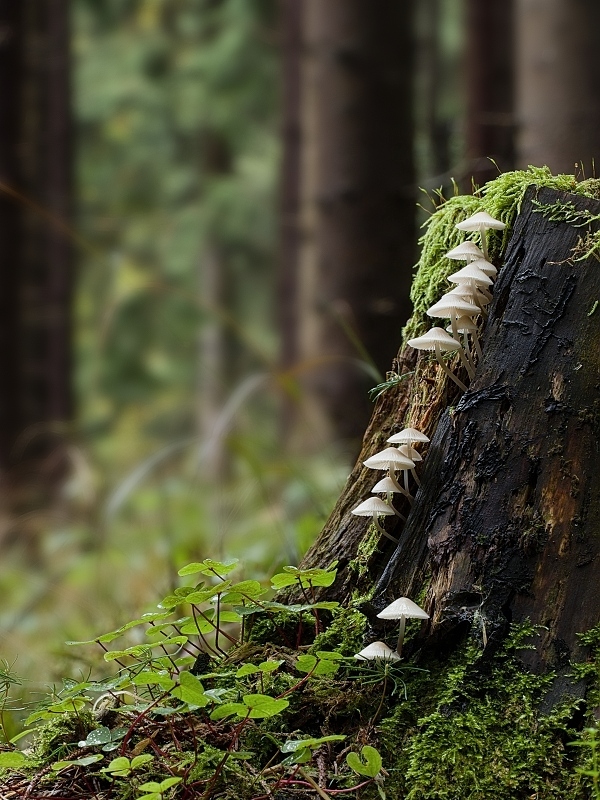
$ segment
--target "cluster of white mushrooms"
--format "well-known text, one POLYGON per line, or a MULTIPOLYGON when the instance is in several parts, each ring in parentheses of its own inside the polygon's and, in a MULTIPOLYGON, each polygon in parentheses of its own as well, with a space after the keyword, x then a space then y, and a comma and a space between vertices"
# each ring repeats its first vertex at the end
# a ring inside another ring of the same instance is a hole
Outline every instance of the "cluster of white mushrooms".
POLYGON ((408 345, 419 350, 434 351, 438 362, 446 374, 465 392, 468 387, 445 365, 442 353, 456 351, 471 380, 475 374, 474 350, 481 359, 481 349, 477 334, 477 318, 487 316, 487 306, 491 301, 490 289, 497 272, 496 268, 488 259, 486 231, 490 229, 502 230, 506 227, 504 223, 491 217, 487 212, 479 212, 455 226, 461 231, 480 232, 481 248, 471 241, 465 241, 445 254, 447 258, 468 262, 466 266, 449 276, 448 280, 456 285, 426 312, 430 317, 450 319, 450 325, 445 330, 436 326, 422 336, 409 340, 408 345), (470 347, 469 337, 473 341, 470 347), (464 339, 461 344, 460 334, 464 339))
POLYGON ((396 543, 399 542, 381 526, 378 519, 379 515, 390 516, 398 516, 401 520, 406 518, 393 506, 393 493, 404 495, 411 505, 414 499, 410 489, 410 473, 417 487, 421 484, 415 469, 415 464, 423 459, 414 445, 429 442, 429 438, 417 429, 409 427, 390 437, 386 442, 392 445, 396 444, 400 447, 390 446, 370 457, 362 463, 369 468, 387 473, 371 490, 372 494, 386 496, 386 501, 378 497, 370 497, 350 512, 358 516, 372 517, 373 524, 382 535, 396 543), (402 484, 395 474, 402 471, 402 484))
POLYGON ((389 620, 399 620, 400 626, 396 652, 383 642, 377 641, 370 644, 354 656, 357 660, 399 660, 401 657, 403 640, 405 633, 406 620, 410 618, 422 619, 428 619, 429 615, 411 600, 405 597, 401 597, 390 604, 377 615, 378 618, 389 620))

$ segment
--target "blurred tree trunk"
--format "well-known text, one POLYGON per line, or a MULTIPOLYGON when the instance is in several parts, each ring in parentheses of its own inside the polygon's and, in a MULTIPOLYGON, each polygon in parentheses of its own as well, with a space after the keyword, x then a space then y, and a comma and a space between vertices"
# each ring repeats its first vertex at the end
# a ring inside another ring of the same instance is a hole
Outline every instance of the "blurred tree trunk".
POLYGON ((514 0, 467 0, 465 8, 466 14, 466 35, 465 83, 467 100, 466 117, 466 153, 470 174, 477 185, 481 185, 498 174, 498 169, 488 159, 493 158, 501 172, 514 169, 515 156, 514 139, 515 127, 514 92, 514 0))
MULTIPOLYGON (((408 295, 414 258, 414 188, 412 100, 412 3, 389 0, 373 3, 368 0, 305 0, 303 25, 306 57, 302 68, 301 97, 302 168, 301 213, 302 234, 295 287, 297 323, 293 348, 308 374, 303 384, 308 401, 310 432, 302 430, 302 440, 322 443, 333 439, 357 441, 370 412, 366 389, 376 381, 375 366, 383 375, 391 363, 399 331, 409 313, 408 295)), ((287 137, 288 146, 297 147, 294 136, 287 137)))
POLYGON ((600 28, 600 5, 594 0, 516 0, 517 46, 517 100, 519 129, 518 144, 518 161, 520 165, 548 165, 552 171, 571 173, 576 163, 582 164, 587 177, 592 177, 592 160, 600 160, 600 63, 597 52, 597 35, 600 28))
POLYGON ((65 225, 71 214, 71 132, 69 70, 69 4, 67 0, 47 0, 43 2, 0 0, 0 180, 4 185, 0 198, 0 350, 0 469, 5 491, 9 488, 13 513, 38 502, 32 495, 50 496, 63 476, 66 465, 61 435, 56 425, 72 417, 70 366, 72 253, 65 225))

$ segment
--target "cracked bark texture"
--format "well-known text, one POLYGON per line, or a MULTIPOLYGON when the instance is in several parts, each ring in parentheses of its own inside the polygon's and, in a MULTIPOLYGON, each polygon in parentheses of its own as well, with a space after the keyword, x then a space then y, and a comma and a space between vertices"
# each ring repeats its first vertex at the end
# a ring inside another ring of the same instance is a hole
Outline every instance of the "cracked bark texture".
POLYGON ((587 229, 547 219, 535 203, 550 204, 559 200, 600 214, 600 202, 546 189, 530 188, 517 221, 495 289, 494 300, 484 335, 484 352, 474 380, 455 408, 444 412, 430 447, 421 490, 396 548, 376 588, 375 609, 392 596, 413 595, 428 584, 426 603, 431 619, 422 632, 421 645, 438 648, 455 641, 462 631, 476 626, 487 646, 501 640, 510 622, 528 619, 544 627, 539 645, 525 657, 530 666, 541 669, 551 666, 563 671, 577 650, 577 634, 597 624, 600 614, 597 573, 600 551, 600 488, 596 479, 600 432, 600 310, 600 264, 594 259, 572 262, 568 258, 587 229))
POLYGON ((304 566, 325 566, 334 558, 340 559, 339 579, 322 596, 346 602, 354 590, 365 593, 375 585, 373 600, 363 605, 380 638, 382 629, 374 614, 394 597, 426 594, 424 605, 432 617, 406 649, 440 652, 452 647, 470 630, 478 634, 490 654, 502 640, 510 623, 529 619, 543 627, 536 647, 522 658, 535 669, 556 668, 558 676, 547 702, 554 703, 565 690, 584 692, 567 684, 568 660, 579 655, 576 634, 592 628, 600 617, 596 570, 600 559, 600 491, 595 471, 600 447, 600 305, 600 262, 568 260, 581 237, 600 226, 580 227, 548 220, 540 206, 562 201, 599 215, 600 201, 533 187, 528 190, 495 286, 494 299, 484 333, 483 359, 467 392, 459 398, 426 357, 400 353, 397 371, 415 370, 415 374, 380 398, 366 433, 360 458, 326 527, 304 561, 304 566), (383 446, 388 434, 417 422, 433 437, 421 473, 422 484, 404 527, 396 520, 388 530, 401 539, 398 547, 384 540, 367 555, 359 578, 355 564, 366 538, 367 522, 351 515, 351 509, 369 494, 374 475, 360 463, 383 446))

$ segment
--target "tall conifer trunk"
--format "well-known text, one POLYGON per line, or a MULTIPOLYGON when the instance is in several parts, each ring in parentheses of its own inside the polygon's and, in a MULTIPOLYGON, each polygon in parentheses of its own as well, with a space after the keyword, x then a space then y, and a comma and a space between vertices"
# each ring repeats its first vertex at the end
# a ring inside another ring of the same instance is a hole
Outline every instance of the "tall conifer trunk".
POLYGON ((411 66, 412 60, 412 3, 387 0, 373 4, 370 0, 305 0, 305 29, 306 51, 302 90, 303 177, 302 198, 303 243, 300 255, 298 288, 299 322, 297 353, 312 369, 306 388, 315 406, 322 410, 312 418, 319 441, 329 438, 357 440, 370 411, 366 391, 373 381, 356 362, 372 359, 382 375, 390 366, 399 330, 408 315, 408 294, 414 256, 414 188, 411 66))
POLYGON ((577 162, 583 164, 586 177, 592 177, 592 158, 597 164, 600 159, 600 64, 597 54, 597 34, 600 27, 600 5, 594 0, 516 0, 517 60, 518 161, 521 166, 546 164, 554 172, 572 173, 577 162))
POLYGON ((4 0, 0 4, 0 23, 3 34, 0 44, 0 179, 3 183, 0 204, 0 470, 5 489, 3 495, 13 511, 30 507, 32 486, 38 498, 60 481, 66 467, 56 424, 68 420, 73 412, 70 376, 72 261, 71 246, 65 231, 71 212, 71 137, 69 71, 69 3, 65 0, 54 0, 14 2, 4 0))

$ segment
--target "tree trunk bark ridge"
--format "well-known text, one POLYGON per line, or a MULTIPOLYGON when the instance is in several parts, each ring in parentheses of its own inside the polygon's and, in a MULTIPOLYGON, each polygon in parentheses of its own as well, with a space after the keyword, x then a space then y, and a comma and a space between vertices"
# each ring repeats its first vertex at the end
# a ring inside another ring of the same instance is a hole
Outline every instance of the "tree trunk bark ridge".
MULTIPOLYGON (((423 467, 422 486, 400 535, 400 545, 375 551, 369 572, 378 581, 371 606, 375 611, 402 594, 414 598, 427 586, 425 606, 432 616, 422 633, 420 644, 427 648, 450 644, 477 622, 484 646, 501 641, 510 623, 527 619, 545 627, 540 646, 527 657, 529 664, 539 669, 564 666, 577 649, 577 634, 595 626, 600 615, 594 570, 600 554, 600 491, 594 481, 594 467, 600 445, 600 353, 594 345, 599 333, 600 266, 592 259, 583 262, 568 260, 585 230, 544 216, 543 205, 563 201, 598 215, 600 201, 533 186, 527 194, 495 286, 494 299, 484 333, 485 349, 474 380, 455 408, 444 409, 444 391, 435 386, 429 406, 419 394, 419 381, 429 380, 420 357, 410 387, 381 399, 365 437, 366 450, 383 443, 392 429, 425 418, 426 432, 435 429, 423 467)), ((348 544, 364 522, 354 522, 348 512, 369 490, 374 480, 358 463, 326 529, 307 560, 324 559, 325 544, 333 557, 341 557, 341 581, 334 588, 337 599, 347 599, 353 587, 348 544)), ((405 368, 414 356, 403 353, 399 357, 405 368)))

